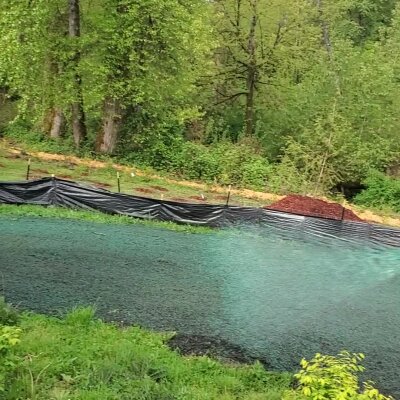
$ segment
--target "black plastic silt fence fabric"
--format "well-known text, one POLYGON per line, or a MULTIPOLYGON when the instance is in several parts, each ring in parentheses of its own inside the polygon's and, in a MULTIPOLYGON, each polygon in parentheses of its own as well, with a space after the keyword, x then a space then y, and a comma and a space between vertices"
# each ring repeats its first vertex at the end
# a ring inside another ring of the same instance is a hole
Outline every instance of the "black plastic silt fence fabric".
POLYGON ((273 225, 285 229, 299 229, 307 233, 322 236, 332 236, 346 238, 350 240, 367 239, 373 242, 400 247, 400 230, 382 225, 345 221, 340 221, 282 213, 262 208, 215 205, 191 204, 159 200, 117 193, 56 178, 44 178, 39 180, 20 182, 0 182, 0 204, 27 204, 48 206, 52 205, 78 209, 95 210, 111 214, 119 214, 133 217, 215 227, 220 227, 243 223, 273 225))

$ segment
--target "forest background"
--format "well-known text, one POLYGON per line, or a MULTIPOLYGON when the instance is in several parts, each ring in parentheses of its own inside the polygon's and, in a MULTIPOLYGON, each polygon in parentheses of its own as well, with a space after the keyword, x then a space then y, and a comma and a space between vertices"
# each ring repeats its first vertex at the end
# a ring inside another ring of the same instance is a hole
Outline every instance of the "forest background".
POLYGON ((42 143, 44 149, 94 156, 111 155, 121 162, 147 166, 189 179, 233 185, 284 194, 290 192, 316 195, 338 193, 354 195, 359 203, 375 207, 386 206, 400 212, 400 142, 399 138, 400 116, 400 1, 392 0, 59 0, 0 0, 0 134, 29 143, 42 143))

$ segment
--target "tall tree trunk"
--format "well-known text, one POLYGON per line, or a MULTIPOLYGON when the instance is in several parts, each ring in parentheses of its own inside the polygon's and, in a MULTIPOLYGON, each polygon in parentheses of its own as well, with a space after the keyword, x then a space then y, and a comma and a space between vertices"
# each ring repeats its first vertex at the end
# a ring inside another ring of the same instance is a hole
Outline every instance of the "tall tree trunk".
MULTIPOLYGON (((72 127, 74 140, 76 147, 79 147, 85 139, 87 134, 85 120, 85 116, 83 104, 82 85, 82 79, 78 70, 80 59, 80 52, 76 50, 71 61, 74 72, 74 91, 75 99, 71 105, 72 117, 72 127)), ((79 0, 69 0, 69 36, 73 41, 80 37, 80 5, 79 0)))
POLYGON ((319 14, 320 21, 322 32, 322 37, 325 48, 327 52, 329 61, 333 71, 335 79, 335 84, 337 96, 341 96, 341 86, 340 77, 337 69, 335 64, 333 48, 330 35, 330 31, 329 26, 327 22, 324 17, 323 0, 316 0, 316 3, 319 14))
POLYGON ((252 3, 253 14, 252 16, 249 34, 248 45, 248 49, 247 49, 249 58, 247 71, 246 88, 246 101, 245 124, 245 130, 246 136, 251 136, 254 134, 255 126, 254 98, 255 96, 255 87, 257 79, 257 68, 256 45, 256 36, 257 14, 257 0, 253 0, 252 3))
POLYGON ((245 128, 246 136, 251 136, 254 134, 255 126, 254 97, 255 95, 255 80, 256 70, 253 66, 249 66, 248 71, 246 85, 247 86, 246 101, 245 128))
POLYGON ((122 117, 122 111, 120 103, 118 100, 109 98, 104 102, 103 115, 103 120, 102 129, 98 135, 96 142, 96 150, 103 153, 110 154, 114 152, 118 138, 119 130, 121 125, 122 117))
POLYGON ((61 108, 58 108, 54 106, 49 108, 45 114, 40 124, 38 124, 37 128, 53 139, 61 138, 65 129, 65 116, 61 108))
POLYGON ((62 135, 65 123, 65 117, 63 111, 58 108, 54 110, 53 115, 50 131, 50 137, 54 139, 59 139, 62 135))

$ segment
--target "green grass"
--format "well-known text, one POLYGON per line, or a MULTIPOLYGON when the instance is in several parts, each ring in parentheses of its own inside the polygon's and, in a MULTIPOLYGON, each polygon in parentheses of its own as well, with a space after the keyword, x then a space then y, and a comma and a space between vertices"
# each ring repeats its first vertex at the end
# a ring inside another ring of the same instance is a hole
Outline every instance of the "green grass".
MULTIPOLYGON (((63 161, 48 161, 29 155, 28 152, 34 150, 31 145, 17 143, 24 150, 19 154, 11 154, 10 149, 10 141, 0 140, 0 181, 21 181, 26 179, 28 159, 31 159, 30 179, 36 179, 54 174, 55 176, 91 185, 99 186, 112 191, 117 192, 117 171, 113 166, 111 159, 103 159, 107 166, 100 168, 95 168, 63 161)), ((192 198, 204 195, 207 203, 218 204, 225 203, 226 195, 212 192, 208 186, 203 190, 183 184, 174 183, 163 177, 154 177, 154 171, 148 170, 146 174, 140 176, 136 174, 132 177, 131 172, 135 172, 135 167, 128 171, 120 171, 121 192, 151 198, 180 201, 186 201, 191 203, 202 202, 192 198)), ((262 206, 267 203, 235 195, 231 197, 230 205, 262 206)))
POLYGON ((199 233, 203 234, 207 233, 216 232, 216 230, 208 227, 188 225, 180 225, 172 222, 151 220, 144 220, 121 215, 111 215, 95 211, 86 211, 69 209, 58 207, 46 207, 34 205, 12 205, 0 204, 0 218, 3 216, 26 217, 35 217, 71 219, 107 224, 144 225, 181 232, 194 234, 199 233))
POLYGON ((13 357, 16 367, 8 377, 2 399, 7 400, 29 399, 34 400, 172 400, 231 400, 235 399, 260 400, 281 400, 291 384, 292 376, 287 373, 276 373, 268 372, 258 363, 251 365, 229 365, 207 357, 184 357, 169 349, 165 343, 173 334, 154 333, 137 327, 121 328, 94 318, 93 310, 88 307, 71 312, 64 319, 32 314, 23 314, 19 323, 22 329, 21 342, 13 348, 13 357))

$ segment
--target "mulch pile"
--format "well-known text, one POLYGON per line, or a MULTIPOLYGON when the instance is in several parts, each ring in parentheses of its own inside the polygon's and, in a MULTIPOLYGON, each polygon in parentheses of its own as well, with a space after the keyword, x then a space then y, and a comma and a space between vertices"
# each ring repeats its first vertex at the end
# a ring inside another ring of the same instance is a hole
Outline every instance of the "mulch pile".
POLYGON ((335 203, 330 203, 322 200, 300 195, 290 195, 264 208, 272 210, 286 212, 300 215, 340 220, 342 219, 350 221, 365 222, 353 212, 351 210, 345 209, 344 214, 342 205, 335 203))

